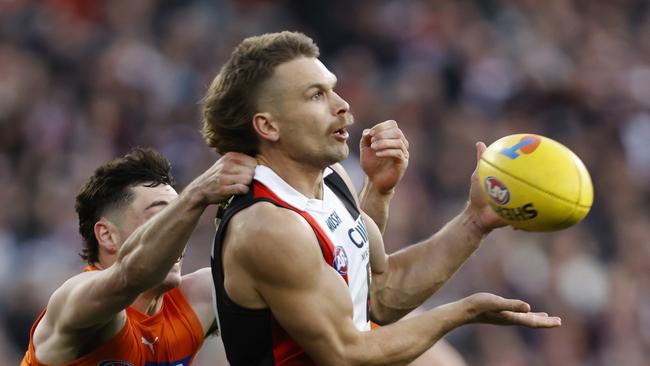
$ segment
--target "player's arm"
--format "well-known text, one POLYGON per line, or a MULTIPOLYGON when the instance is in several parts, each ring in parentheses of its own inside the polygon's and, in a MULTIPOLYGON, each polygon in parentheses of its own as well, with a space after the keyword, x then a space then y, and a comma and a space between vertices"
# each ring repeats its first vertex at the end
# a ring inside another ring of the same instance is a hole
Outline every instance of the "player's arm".
POLYGON ((180 288, 184 295, 187 299, 203 327, 204 335, 208 336, 216 334, 217 328, 216 318, 214 312, 212 295, 213 291, 213 282, 210 268, 201 268, 195 272, 185 275, 181 283, 180 288))
POLYGON ((284 329, 292 336, 319 365, 398 365, 408 363, 429 348, 448 331, 467 322, 481 322, 505 324, 518 324, 536 327, 550 327, 559 325, 559 319, 529 312, 529 305, 517 300, 507 300, 494 295, 481 294, 430 310, 419 316, 368 332, 361 332, 356 329, 352 321, 353 310, 347 286, 339 274, 324 262, 316 237, 308 224, 294 212, 267 204, 260 203, 242 212, 231 221, 231 227, 244 228, 228 238, 226 244, 227 256, 235 259, 246 275, 252 278, 255 289, 284 329), (271 225, 280 221, 284 225, 271 225))
POLYGON ((54 293, 48 305, 48 319, 56 319, 57 326, 67 329, 76 329, 87 328, 107 323, 119 312, 127 307, 142 292, 160 283, 166 276, 173 265, 181 256, 189 238, 205 208, 210 204, 221 202, 231 195, 247 192, 247 184, 251 181, 256 160, 244 155, 231 153, 224 156, 205 172, 188 185, 178 198, 141 226, 131 234, 119 249, 116 262, 107 269, 80 274, 68 281, 54 293))
MULTIPOLYGON (((370 218, 364 217, 370 236, 371 263, 373 278, 371 293, 373 316, 378 323, 389 323, 395 321, 421 304, 442 286, 478 247, 484 236, 494 228, 504 224, 488 205, 480 191, 476 170, 471 178, 470 199, 465 209, 431 237, 419 243, 407 247, 390 255, 386 255, 381 234, 370 218)), ((480 142, 477 146, 477 160, 485 149, 485 145, 480 142)))

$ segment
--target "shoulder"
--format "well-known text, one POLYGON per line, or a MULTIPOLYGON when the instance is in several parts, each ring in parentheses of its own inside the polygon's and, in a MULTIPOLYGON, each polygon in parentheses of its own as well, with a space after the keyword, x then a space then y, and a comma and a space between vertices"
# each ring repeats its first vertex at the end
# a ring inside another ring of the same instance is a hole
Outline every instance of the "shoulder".
POLYGON ((254 278, 272 281, 290 275, 296 274, 322 262, 322 256, 316 236, 307 221, 297 213, 289 209, 279 207, 267 202, 259 202, 241 211, 231 221, 230 233, 226 249, 254 278), (279 267, 283 271, 276 271, 279 267))
POLYGON ((207 267, 185 275, 183 275, 181 283, 179 287, 183 293, 187 298, 204 297, 211 299, 212 280, 211 269, 207 267))
POLYGON ((100 275, 101 271, 90 271, 86 272, 80 273, 68 279, 59 287, 55 290, 48 300, 47 311, 43 319, 46 324, 51 325, 63 326, 67 323, 65 317, 62 317, 63 312, 66 308, 80 306, 83 304, 77 304, 79 301, 79 297, 75 296, 79 291, 83 291, 86 284, 95 278, 100 275))
POLYGON ((345 169, 342 164, 336 163, 330 166, 330 167, 335 173, 339 175, 345 184, 348 189, 352 194, 357 206, 359 206, 358 197, 358 193, 356 189, 350 176, 345 169))

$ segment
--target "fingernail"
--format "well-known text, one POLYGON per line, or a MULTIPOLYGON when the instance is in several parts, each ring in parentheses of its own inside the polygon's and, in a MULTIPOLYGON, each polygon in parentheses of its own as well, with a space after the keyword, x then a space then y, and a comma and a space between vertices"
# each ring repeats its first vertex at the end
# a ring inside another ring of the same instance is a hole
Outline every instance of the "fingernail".
POLYGON ((364 129, 362 133, 363 136, 368 135, 370 132, 370 130, 368 129, 364 129))

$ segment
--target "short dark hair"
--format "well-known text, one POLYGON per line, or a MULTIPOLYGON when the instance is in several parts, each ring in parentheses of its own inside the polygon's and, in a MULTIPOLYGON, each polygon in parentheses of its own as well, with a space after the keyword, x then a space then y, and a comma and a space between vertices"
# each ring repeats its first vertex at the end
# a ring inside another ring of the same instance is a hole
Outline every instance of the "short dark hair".
POLYGON ((76 198, 75 208, 79 219, 79 231, 83 239, 83 247, 79 255, 90 264, 98 261, 99 251, 97 238, 94 233, 94 225, 107 211, 127 205, 132 202, 133 194, 131 187, 144 183, 148 187, 153 187, 163 184, 173 186, 174 182, 169 161, 156 150, 149 148, 134 148, 125 156, 113 160, 99 167, 89 179, 81 188, 76 198))
POLYGON ((244 39, 236 48, 213 81, 203 100, 203 135, 208 145, 221 154, 232 151, 244 153, 253 156, 258 153, 258 140, 252 125, 252 118, 257 111, 257 98, 261 84, 270 78, 277 66, 301 57, 319 57, 319 49, 312 39, 302 33, 285 31, 277 33, 269 33, 244 39))

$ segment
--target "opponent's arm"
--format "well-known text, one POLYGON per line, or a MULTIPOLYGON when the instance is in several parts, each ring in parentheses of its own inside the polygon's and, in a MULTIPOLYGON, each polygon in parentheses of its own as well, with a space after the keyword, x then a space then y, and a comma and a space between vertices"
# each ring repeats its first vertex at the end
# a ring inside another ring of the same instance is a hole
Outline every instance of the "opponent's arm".
POLYGON ((308 224, 294 212, 264 203, 260 203, 235 216, 231 224, 234 228, 242 225, 247 230, 239 230, 226 243, 226 251, 233 251, 226 256, 234 259, 253 280, 255 291, 261 296, 283 328, 292 336, 319 365, 395 365, 404 364, 414 359, 430 347, 447 332, 460 325, 470 322, 477 322, 524 325, 534 327, 553 327, 559 325, 560 319, 530 312, 529 305, 517 300, 507 300, 491 294, 479 294, 426 312, 419 316, 368 332, 361 332, 356 329, 352 321, 353 310, 347 286, 339 274, 324 262, 317 240, 308 224), (281 221, 283 225, 270 225, 281 221))
MULTIPOLYGON (((465 209, 435 234, 422 242, 407 247, 390 255, 386 255, 381 234, 368 217, 364 217, 371 239, 371 263, 373 274, 371 296, 373 316, 378 323, 389 323, 395 321, 418 306, 441 287, 478 247, 482 239, 490 230, 504 224, 488 205, 480 191, 476 170, 472 175, 469 202, 465 209)), ((477 146, 477 161, 485 149, 485 145, 480 142, 477 146)))
POLYGON ((205 208, 210 204, 221 202, 234 194, 246 193, 256 161, 246 155, 229 153, 224 156, 205 172, 188 185, 178 198, 133 232, 120 248, 115 263, 107 269, 80 274, 67 282, 55 292, 48 305, 49 319, 56 319, 57 325, 69 329, 86 328, 107 323, 120 311, 124 309, 142 292, 161 282, 181 255, 189 238, 205 208))

